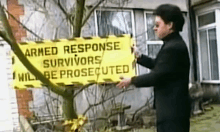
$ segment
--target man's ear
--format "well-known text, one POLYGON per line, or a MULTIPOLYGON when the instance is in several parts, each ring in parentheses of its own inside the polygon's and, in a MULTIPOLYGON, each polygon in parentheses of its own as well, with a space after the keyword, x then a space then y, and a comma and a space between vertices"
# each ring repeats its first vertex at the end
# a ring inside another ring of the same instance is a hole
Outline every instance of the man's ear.
POLYGON ((169 29, 173 29, 173 22, 170 22, 168 23, 169 29))

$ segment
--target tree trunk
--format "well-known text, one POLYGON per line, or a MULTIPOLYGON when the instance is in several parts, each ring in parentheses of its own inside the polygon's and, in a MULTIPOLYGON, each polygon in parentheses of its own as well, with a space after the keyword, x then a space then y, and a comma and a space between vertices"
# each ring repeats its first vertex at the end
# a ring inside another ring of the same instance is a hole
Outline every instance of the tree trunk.
MULTIPOLYGON (((73 31, 74 29, 73 36, 74 37, 79 37, 81 36, 81 32, 83 16, 85 3, 85 0, 76 0, 76 9, 74 23, 73 31)), ((65 121, 66 120, 76 119, 77 118, 77 114, 75 113, 74 104, 74 99, 72 98, 63 98, 63 109, 65 121)), ((65 131, 69 131, 71 127, 72 126, 66 126, 65 129, 65 131)), ((74 93, 74 90, 71 92, 74 93)))
MULTIPOLYGON (((74 100, 73 96, 69 96, 70 97, 63 97, 63 102, 62 106, 64 119, 66 120, 70 120, 77 119, 77 115, 74 107, 74 100)), ((67 132, 71 131, 71 125, 67 125, 66 127, 65 125, 65 132, 67 132)), ((70 89, 68 90, 72 92, 72 95, 74 94, 74 90, 70 89)))
POLYGON ((74 25, 73 30, 74 30, 73 37, 80 37, 81 33, 82 24, 84 9, 85 4, 85 0, 76 0, 76 10, 75 14, 76 13, 74 21, 74 25))

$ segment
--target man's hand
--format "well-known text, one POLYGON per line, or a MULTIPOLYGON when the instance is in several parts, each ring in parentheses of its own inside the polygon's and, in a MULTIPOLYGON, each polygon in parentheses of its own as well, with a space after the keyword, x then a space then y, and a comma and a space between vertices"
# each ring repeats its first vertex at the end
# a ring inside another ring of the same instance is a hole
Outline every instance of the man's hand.
POLYGON ((131 78, 127 78, 121 77, 122 78, 119 78, 123 80, 116 85, 116 86, 120 88, 125 88, 129 86, 131 82, 131 78))
POLYGON ((141 55, 140 51, 138 50, 136 46, 132 46, 132 49, 134 53, 135 57, 135 58, 139 58, 141 55))

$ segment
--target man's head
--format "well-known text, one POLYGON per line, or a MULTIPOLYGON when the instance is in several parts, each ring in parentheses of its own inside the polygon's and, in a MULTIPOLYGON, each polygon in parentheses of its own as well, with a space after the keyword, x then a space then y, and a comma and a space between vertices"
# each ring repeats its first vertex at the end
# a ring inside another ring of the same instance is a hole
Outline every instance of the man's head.
POLYGON ((180 8, 174 5, 168 4, 164 4, 157 7, 158 8, 154 11, 154 15, 156 15, 155 21, 155 25, 154 29, 157 35, 161 40, 169 34, 173 32, 178 32, 182 31, 182 30, 184 23, 184 18, 181 12, 180 8))

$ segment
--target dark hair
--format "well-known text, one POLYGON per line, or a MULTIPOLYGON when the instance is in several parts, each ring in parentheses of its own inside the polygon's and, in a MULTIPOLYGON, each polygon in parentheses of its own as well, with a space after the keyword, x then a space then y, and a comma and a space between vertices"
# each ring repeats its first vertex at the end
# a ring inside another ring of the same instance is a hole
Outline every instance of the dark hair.
POLYGON ((154 12, 154 15, 159 16, 161 17, 166 24, 170 22, 173 22, 173 30, 176 31, 182 31, 183 26, 185 21, 184 22, 184 18, 181 11, 179 7, 174 5, 168 4, 163 4, 159 6, 158 6, 154 12))

